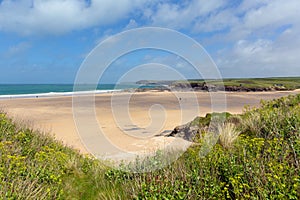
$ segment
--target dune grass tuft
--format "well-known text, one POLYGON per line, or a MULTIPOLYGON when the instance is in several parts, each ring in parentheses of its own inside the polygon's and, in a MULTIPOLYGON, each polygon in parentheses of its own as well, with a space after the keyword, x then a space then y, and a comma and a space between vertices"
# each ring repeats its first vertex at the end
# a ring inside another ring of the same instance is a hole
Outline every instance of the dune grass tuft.
POLYGON ((232 147, 234 142, 238 137, 240 133, 236 128, 234 124, 232 123, 223 123, 223 124, 218 126, 219 139, 219 143, 226 149, 228 149, 232 147))

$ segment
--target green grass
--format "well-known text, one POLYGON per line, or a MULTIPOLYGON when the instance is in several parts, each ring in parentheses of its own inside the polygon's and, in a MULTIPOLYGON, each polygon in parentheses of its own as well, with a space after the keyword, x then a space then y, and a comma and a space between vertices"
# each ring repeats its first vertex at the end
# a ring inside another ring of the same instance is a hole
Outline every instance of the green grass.
MULTIPOLYGON (((300 87, 300 77, 278 77, 274 78, 244 78, 234 79, 236 78, 228 79, 223 79, 222 81, 216 80, 209 80, 205 82, 216 85, 232 86, 236 86, 241 87, 239 86, 250 88, 267 88, 274 87, 277 85, 282 85, 285 89, 290 90, 299 89, 300 87)), ((189 82, 194 83, 202 83, 205 81, 203 80, 192 80, 189 82)))
POLYGON ((19 125, 6 117, 3 113, 0 116, 0 198, 9 199, 74 199, 111 199, 126 198, 127 194, 115 183, 105 179, 105 173, 108 169, 103 163, 86 156, 81 155, 76 151, 63 145, 49 136, 32 130, 23 125, 19 125))
MULTIPOLYGON (((5 199, 138 199, 300 199, 300 193, 299 163, 300 154, 300 95, 295 95, 267 102, 262 102, 260 108, 246 108, 243 115, 217 114, 226 117, 224 128, 227 124, 231 124, 226 131, 226 141, 231 141, 225 145, 221 138, 206 156, 199 156, 204 141, 202 136, 195 138, 195 144, 191 147, 177 160, 172 164, 152 172, 132 173, 106 167, 103 162, 81 155, 76 151, 61 144, 50 137, 20 125, 7 118, 5 114, 0 114, 0 198, 5 199), (238 138, 229 138, 238 135, 238 138)), ((159 165, 158 161, 163 157, 163 152, 157 152, 156 159, 151 158, 146 161, 139 160, 140 166, 159 165)), ((197 124, 202 131, 213 115, 209 114, 205 117, 198 117, 191 124, 197 124)), ((204 130, 201 134, 208 134, 204 130)))

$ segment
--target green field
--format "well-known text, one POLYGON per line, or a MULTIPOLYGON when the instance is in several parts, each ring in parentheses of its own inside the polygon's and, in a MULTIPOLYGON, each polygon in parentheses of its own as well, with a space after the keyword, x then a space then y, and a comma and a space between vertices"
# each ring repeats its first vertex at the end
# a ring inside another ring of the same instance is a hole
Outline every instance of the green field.
MULTIPOLYGON (((274 78, 239 78, 235 79, 235 78, 230 79, 216 80, 208 80, 205 82, 216 85, 233 86, 241 87, 254 88, 265 88, 278 87, 282 87, 283 89, 290 90, 299 89, 300 87, 300 77, 278 77, 274 78)), ((202 83, 205 81, 203 80, 190 80, 191 83, 202 83)))
MULTIPOLYGON (((198 126, 201 134, 195 138, 195 144, 191 147, 176 161, 168 166, 153 172, 135 173, 126 172, 106 167, 103 162, 80 154, 76 151, 63 145, 50 137, 39 132, 34 131, 24 125, 15 122, 7 117, 4 113, 0 114, 0 199, 300 199, 300 194, 300 98, 300 94, 262 103, 260 108, 247 108, 242 115, 233 115, 227 114, 225 123, 220 124, 216 128, 220 136, 217 142, 205 157, 198 154, 205 145, 206 128, 210 118, 215 114, 209 115, 204 118, 196 118, 191 124, 198 126)), ((152 158, 145 161, 138 160, 141 167, 151 165, 160 166, 159 159, 152 158)), ((159 151, 155 158, 162 158, 165 154, 159 151)))

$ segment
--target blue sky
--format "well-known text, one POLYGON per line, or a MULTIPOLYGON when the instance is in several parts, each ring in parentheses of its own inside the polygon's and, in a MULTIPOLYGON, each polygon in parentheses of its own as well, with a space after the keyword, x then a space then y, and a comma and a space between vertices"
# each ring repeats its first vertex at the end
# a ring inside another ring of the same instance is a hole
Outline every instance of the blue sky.
MULTIPOLYGON (((181 1, 169 0, 88 0, 0 0, 0 83, 72 83, 81 64, 90 51, 103 40, 120 32, 134 28, 152 26, 170 28, 185 34, 199 42, 208 52, 218 67, 223 77, 259 77, 282 76, 300 76, 300 0, 236 0, 232 1, 224 0, 185 0, 181 1)), ((187 78, 199 78, 185 61, 170 53, 152 50, 137 51, 122 57, 112 64, 103 78, 103 82, 113 82, 133 66, 151 63, 157 63, 175 67, 187 78)), ((158 73, 157 79, 171 79, 164 73, 158 73)), ((144 78, 138 75, 135 79, 144 78)))

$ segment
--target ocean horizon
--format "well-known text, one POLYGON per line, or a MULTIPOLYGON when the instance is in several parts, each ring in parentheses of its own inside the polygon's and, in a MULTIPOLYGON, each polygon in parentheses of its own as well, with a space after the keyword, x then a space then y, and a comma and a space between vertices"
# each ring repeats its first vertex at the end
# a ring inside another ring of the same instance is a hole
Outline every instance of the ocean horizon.
POLYGON ((128 89, 133 89, 141 87, 145 87, 137 84, 132 83, 128 84, 98 84, 96 89, 94 86, 88 84, 84 85, 77 86, 75 89, 73 84, 0 84, 0 99, 15 98, 45 97, 54 96, 70 96, 74 94, 95 93, 103 93, 123 90, 128 89))

